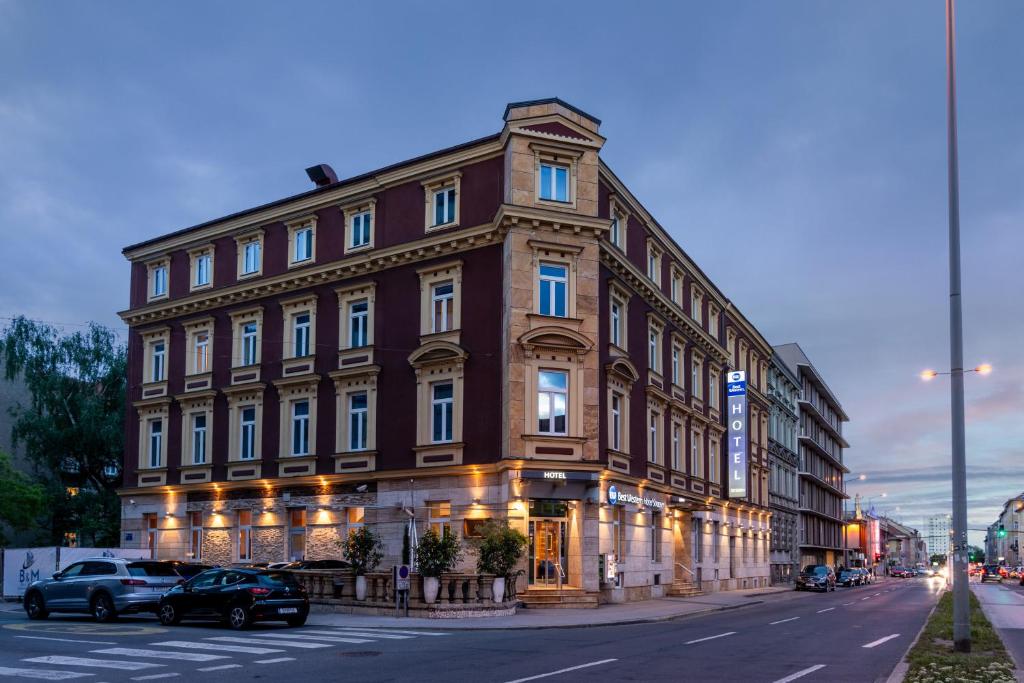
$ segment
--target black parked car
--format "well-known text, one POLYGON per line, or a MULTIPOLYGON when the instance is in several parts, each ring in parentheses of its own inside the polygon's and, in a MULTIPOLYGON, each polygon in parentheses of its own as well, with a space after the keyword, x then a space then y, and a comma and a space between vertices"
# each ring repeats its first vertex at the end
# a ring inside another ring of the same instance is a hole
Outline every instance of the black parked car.
POLYGON ((837 584, 850 587, 861 585, 862 581, 862 576, 858 570, 854 569, 841 571, 837 579, 837 584))
POLYGON ((306 621, 309 611, 309 601, 305 590, 289 572, 251 568, 229 568, 208 570, 173 588, 161 597, 157 611, 160 621, 165 625, 175 625, 185 618, 222 620, 235 629, 244 629, 256 621, 284 620, 291 626, 302 626, 306 621))
POLYGON ((807 565, 799 575, 796 580, 796 590, 820 590, 823 592, 834 591, 836 588, 836 576, 832 568, 826 565, 807 565))
POLYGON ((280 569, 295 570, 332 569, 347 569, 351 568, 351 563, 342 560, 330 559, 323 559, 319 560, 305 560, 295 561, 285 565, 280 569))
POLYGON ((187 580, 203 572, 213 568, 213 566, 199 563, 193 563, 172 561, 175 572, 184 579, 187 580))

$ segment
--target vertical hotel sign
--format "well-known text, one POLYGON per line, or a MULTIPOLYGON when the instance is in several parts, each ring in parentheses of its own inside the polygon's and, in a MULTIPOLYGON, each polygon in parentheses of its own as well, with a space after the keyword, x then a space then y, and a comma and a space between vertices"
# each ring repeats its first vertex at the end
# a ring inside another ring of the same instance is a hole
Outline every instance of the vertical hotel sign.
POLYGON ((747 478, 748 462, 746 430, 747 420, 747 397, 745 371, 733 371, 727 373, 726 391, 727 397, 729 480, 728 492, 730 498, 746 498, 748 494, 747 487, 747 478))

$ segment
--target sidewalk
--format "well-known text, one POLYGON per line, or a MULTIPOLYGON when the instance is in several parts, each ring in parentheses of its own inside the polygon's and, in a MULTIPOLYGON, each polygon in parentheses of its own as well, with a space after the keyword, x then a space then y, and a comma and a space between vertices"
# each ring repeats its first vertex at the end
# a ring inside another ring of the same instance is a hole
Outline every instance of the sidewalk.
POLYGON ((1015 662, 1018 680, 1024 680, 1024 593, 998 585, 987 585, 971 582, 970 586, 982 607, 984 613, 998 633, 1005 647, 1015 662))
POLYGON ((596 609, 519 609, 516 615, 505 617, 450 619, 403 618, 318 612, 312 612, 307 623, 311 625, 357 627, 367 628, 372 627, 493 630, 586 627, 662 621, 751 606, 770 600, 782 599, 784 595, 793 597, 810 595, 806 593, 796 593, 790 585, 747 591, 726 591, 685 598, 664 598, 632 603, 604 605, 596 609))

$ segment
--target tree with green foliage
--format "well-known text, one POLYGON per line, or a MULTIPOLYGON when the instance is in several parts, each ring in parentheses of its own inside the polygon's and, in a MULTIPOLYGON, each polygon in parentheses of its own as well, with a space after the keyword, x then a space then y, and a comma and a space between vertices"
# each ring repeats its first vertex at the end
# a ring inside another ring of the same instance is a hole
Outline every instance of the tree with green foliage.
POLYGON ((86 331, 66 334, 49 325, 20 317, 13 320, 0 338, 0 361, 8 381, 20 376, 31 396, 29 404, 12 407, 14 444, 23 444, 28 459, 39 473, 46 476, 48 527, 52 542, 61 543, 68 532, 77 534, 80 545, 119 545, 120 507, 116 493, 123 456, 123 434, 126 382, 126 350, 112 330, 91 323, 86 331))
POLYGON ((8 454, 0 450, 0 546, 7 546, 8 540, 4 532, 5 526, 14 532, 27 531, 37 524, 45 509, 45 496, 43 487, 36 483, 31 482, 25 474, 15 469, 8 454))

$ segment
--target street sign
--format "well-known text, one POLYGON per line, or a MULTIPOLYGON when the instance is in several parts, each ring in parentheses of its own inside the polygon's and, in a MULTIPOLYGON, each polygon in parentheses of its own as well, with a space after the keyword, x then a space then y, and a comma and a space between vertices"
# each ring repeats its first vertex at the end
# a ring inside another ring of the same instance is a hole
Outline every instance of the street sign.
POLYGON ((408 565, 396 565, 394 571, 394 586, 396 591, 409 591, 410 589, 411 572, 408 565))

